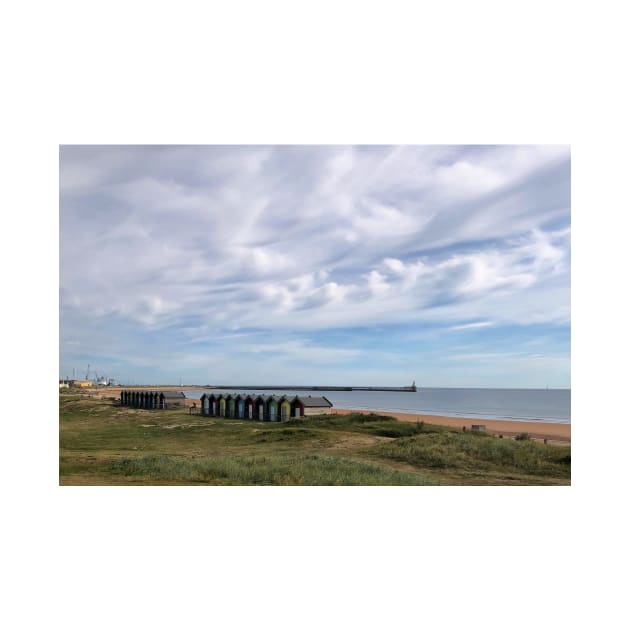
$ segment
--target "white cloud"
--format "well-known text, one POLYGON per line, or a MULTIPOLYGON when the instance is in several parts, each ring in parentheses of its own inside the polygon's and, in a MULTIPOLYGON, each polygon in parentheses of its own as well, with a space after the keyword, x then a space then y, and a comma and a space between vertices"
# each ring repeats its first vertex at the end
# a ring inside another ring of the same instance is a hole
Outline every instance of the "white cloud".
POLYGON ((61 153, 61 313, 72 311, 85 320, 114 316, 146 326, 180 326, 190 338, 208 337, 230 327, 295 330, 405 322, 440 321, 453 328, 480 326, 484 323, 569 321, 569 155, 567 147, 64 147, 61 153), (192 318, 197 323, 188 330, 186 322, 192 318))
POLYGON ((473 322, 465 324, 453 326, 449 326, 449 330, 466 330, 471 329, 488 327, 493 325, 493 322, 489 321, 483 321, 479 322, 473 322))

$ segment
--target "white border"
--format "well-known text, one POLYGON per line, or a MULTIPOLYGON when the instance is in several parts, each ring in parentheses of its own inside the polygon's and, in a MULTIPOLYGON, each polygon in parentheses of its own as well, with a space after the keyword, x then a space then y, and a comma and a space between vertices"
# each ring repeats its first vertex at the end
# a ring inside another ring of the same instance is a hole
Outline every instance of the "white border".
POLYGON ((614 212, 625 212, 626 148, 628 99, 621 92, 628 46, 619 4, 605 1, 588 13, 569 2, 444 2, 431 5, 392 1, 385 3, 194 2, 16 3, 4 10, 2 48, 7 66, 5 105, 5 294, 11 297, 4 379, 11 391, 5 414, 5 569, 10 575, 4 614, 18 627, 183 627, 213 623, 222 628, 406 627, 418 623, 433 628, 564 627, 582 620, 601 625, 624 618, 613 561, 627 556, 622 495, 612 492, 621 475, 613 465, 625 460, 616 418, 624 420, 625 326, 624 286, 613 274, 625 264, 625 231, 617 227, 614 212), (56 394, 58 309, 57 148, 59 143, 572 143, 574 249, 573 429, 577 455, 572 488, 339 488, 58 488, 56 394))

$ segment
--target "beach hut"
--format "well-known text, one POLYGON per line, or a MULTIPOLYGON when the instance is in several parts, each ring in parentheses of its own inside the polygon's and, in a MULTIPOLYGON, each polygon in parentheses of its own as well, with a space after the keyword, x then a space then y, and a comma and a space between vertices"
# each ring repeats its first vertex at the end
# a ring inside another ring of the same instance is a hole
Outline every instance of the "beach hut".
POLYGON ((289 400, 283 395, 280 400, 279 409, 280 407, 280 419, 283 421, 288 420, 291 416, 291 404, 289 400))
POLYGON ((180 407, 184 405, 186 401, 185 395, 183 392, 171 391, 164 391, 160 393, 160 403, 163 404, 165 409, 180 407))
POLYGON ((237 395, 235 398, 235 412, 236 412, 235 416, 242 420, 245 416, 245 401, 242 395, 237 395))
POLYGON ((332 413, 332 403, 325 397, 317 397, 307 396, 305 397, 296 397, 293 402, 293 410, 298 409, 301 411, 300 416, 305 416, 327 414, 332 413))
POLYGON ((226 417, 226 409, 227 403, 225 395, 221 394, 218 399, 219 416, 222 417, 226 417))
POLYGON ((279 417, 279 401, 277 396, 270 396, 268 403, 268 420, 272 422, 278 421, 279 417))
POLYGON ((260 395, 255 398, 254 403, 254 419, 259 421, 263 421, 266 419, 267 411, 267 403, 266 398, 260 395))
POLYGON ((245 417, 251 421, 254 417, 254 399, 249 395, 244 398, 245 417))
POLYGON ((182 406, 186 400, 184 392, 168 391, 127 390, 121 391, 121 401, 122 405, 151 410, 156 409, 176 408, 182 406))
POLYGON ((302 402, 298 396, 295 396, 291 402, 291 417, 300 417, 304 416, 304 406, 302 402))
POLYGON ((200 398, 200 404, 201 414, 204 415, 209 415, 209 409, 208 396, 204 393, 200 398))
POLYGON ((230 419, 235 417, 235 397, 228 395, 227 400, 227 415, 230 419))
POLYGON ((208 403, 209 415, 212 416, 216 416, 218 413, 217 407, 218 405, 218 400, 217 396, 213 393, 209 395, 208 396, 208 403))

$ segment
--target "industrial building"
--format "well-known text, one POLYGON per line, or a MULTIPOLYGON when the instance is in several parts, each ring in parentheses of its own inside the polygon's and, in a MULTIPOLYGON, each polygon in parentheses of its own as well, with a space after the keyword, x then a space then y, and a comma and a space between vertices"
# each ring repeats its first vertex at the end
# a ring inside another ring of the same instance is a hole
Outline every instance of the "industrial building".
POLYGON ((169 409, 181 407, 185 404, 186 398, 184 392, 170 391, 125 390, 120 393, 120 401, 121 405, 147 409, 169 409))
POLYGON ((201 395, 201 415, 246 419, 260 421, 275 421, 286 420, 292 417, 301 417, 331 413, 332 404, 326 397, 298 396, 293 397, 272 395, 268 396, 253 394, 213 393, 201 395))

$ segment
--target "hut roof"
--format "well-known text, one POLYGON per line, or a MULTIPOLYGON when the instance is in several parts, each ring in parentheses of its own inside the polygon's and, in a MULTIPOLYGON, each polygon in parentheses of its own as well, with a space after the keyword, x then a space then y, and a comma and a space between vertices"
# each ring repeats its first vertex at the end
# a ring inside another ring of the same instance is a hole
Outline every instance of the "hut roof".
POLYGON ((325 397, 314 397, 309 396, 305 397, 298 397, 298 400, 306 407, 333 407, 332 403, 325 397))
POLYGON ((161 394, 166 398, 185 398, 185 394, 183 392, 169 391, 164 391, 156 392, 161 394))

